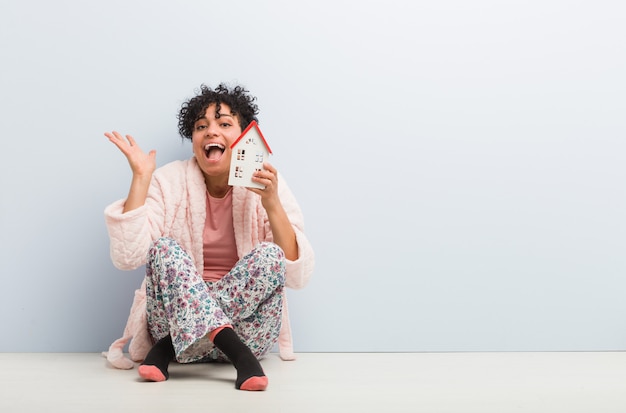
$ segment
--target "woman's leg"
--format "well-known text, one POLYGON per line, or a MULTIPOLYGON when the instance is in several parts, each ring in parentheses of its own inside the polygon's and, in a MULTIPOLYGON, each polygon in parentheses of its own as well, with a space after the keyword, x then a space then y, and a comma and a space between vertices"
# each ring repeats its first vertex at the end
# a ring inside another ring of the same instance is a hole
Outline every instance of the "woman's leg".
POLYGON ((174 356, 182 362, 196 361, 208 355, 212 347, 208 337, 208 333, 223 325, 230 324, 230 320, 221 309, 217 301, 196 269, 191 258, 176 241, 168 238, 159 238, 153 245, 149 252, 146 273, 147 318, 151 335, 157 342, 140 367, 140 373, 144 378, 154 381, 161 381, 168 378, 167 366, 174 356))
POLYGON ((232 320, 234 324, 245 323, 251 323, 253 328, 259 328, 268 324, 267 318, 280 321, 282 308, 282 296, 285 280, 285 262, 283 250, 274 243, 264 242, 259 244, 249 253, 245 256, 219 281, 208 284, 209 291, 212 292, 220 307, 228 318, 232 320))
POLYGON ((219 329, 211 333, 210 337, 218 349, 222 351, 237 369, 236 388, 246 390, 264 390, 267 386, 267 379, 258 360, 270 351, 277 339, 281 324, 282 294, 284 286, 285 266, 283 251, 276 245, 271 243, 262 243, 238 262, 236 266, 221 280, 208 287, 217 292, 215 296, 224 312, 233 320, 234 330, 230 328, 219 329))

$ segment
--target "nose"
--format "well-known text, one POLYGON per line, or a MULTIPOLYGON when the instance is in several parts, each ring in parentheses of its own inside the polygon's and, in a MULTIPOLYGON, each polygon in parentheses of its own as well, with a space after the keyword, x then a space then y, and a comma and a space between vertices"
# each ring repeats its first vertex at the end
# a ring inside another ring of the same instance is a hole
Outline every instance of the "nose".
POLYGON ((212 123, 207 126, 206 131, 207 136, 217 136, 219 131, 218 125, 216 123, 212 123))

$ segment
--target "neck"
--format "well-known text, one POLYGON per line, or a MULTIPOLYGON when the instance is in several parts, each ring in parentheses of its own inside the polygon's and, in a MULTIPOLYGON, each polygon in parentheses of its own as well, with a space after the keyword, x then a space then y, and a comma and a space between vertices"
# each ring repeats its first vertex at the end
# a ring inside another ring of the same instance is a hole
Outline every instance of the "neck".
POLYGON ((205 176, 205 182, 207 190, 210 196, 217 198, 223 198, 229 191, 232 187, 228 185, 228 175, 225 179, 221 179, 217 177, 213 177, 205 176))

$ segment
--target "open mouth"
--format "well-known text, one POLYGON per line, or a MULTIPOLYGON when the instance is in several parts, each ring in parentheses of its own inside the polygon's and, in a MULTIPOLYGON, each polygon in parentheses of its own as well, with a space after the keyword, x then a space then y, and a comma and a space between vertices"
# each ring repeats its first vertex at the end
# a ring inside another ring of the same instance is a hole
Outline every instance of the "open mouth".
POLYGON ((212 161, 216 161, 220 160, 225 150, 225 146, 221 144, 217 143, 209 143, 204 147, 205 153, 208 159, 212 161))

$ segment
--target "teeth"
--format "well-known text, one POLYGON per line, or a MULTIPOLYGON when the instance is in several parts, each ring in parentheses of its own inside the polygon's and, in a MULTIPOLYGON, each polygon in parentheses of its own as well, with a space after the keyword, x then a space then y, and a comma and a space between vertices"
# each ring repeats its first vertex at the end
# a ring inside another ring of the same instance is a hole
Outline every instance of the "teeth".
POLYGON ((224 150, 225 148, 225 146, 221 144, 217 143, 210 143, 206 145, 204 149, 206 150, 204 151, 208 151, 213 147, 217 147, 221 150, 224 150))

